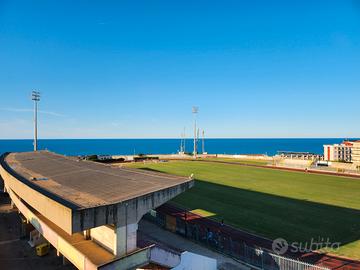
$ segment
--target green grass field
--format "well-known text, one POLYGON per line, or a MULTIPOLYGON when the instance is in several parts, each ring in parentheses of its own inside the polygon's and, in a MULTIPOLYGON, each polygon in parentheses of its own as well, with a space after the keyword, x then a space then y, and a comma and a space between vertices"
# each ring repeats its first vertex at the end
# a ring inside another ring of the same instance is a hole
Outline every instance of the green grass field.
POLYGON ((291 242, 309 242, 313 237, 316 241, 320 237, 325 239, 329 238, 331 242, 341 242, 341 248, 337 251, 330 251, 339 255, 360 259, 360 179, 356 179, 282 171, 227 164, 203 162, 199 161, 173 161, 164 163, 135 164, 130 166, 145 169, 150 169, 178 175, 187 176, 194 172, 196 180, 195 187, 174 199, 174 202, 189 209, 196 209, 215 214, 211 217, 219 220, 224 219, 226 223, 271 239, 281 237, 291 242))
POLYGON ((226 158, 209 157, 202 159, 201 158, 198 160, 215 161, 219 161, 232 162, 245 164, 254 165, 262 165, 273 164, 271 163, 273 162, 264 160, 248 159, 230 158, 226 158))

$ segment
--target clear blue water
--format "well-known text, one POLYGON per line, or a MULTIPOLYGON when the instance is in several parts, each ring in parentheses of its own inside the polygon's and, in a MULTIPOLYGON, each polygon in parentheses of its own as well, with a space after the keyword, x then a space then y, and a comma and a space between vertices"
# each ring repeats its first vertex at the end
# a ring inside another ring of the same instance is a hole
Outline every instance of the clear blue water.
MULTIPOLYGON (((45 149, 62 154, 70 155, 107 154, 169 154, 178 152, 180 144, 180 139, 45 139, 39 141, 39 149, 45 149)), ((323 144, 339 143, 344 139, 338 138, 318 138, 312 139, 205 139, 205 150, 209 153, 244 154, 263 154, 274 155, 278 151, 300 151, 318 153, 323 153, 323 144)), ((0 140, 0 153, 7 152, 32 151, 33 147, 32 140, 0 140)), ((192 145, 192 139, 186 140, 186 150, 191 153, 192 145)), ((199 143, 199 149, 201 149, 201 143, 199 143)))

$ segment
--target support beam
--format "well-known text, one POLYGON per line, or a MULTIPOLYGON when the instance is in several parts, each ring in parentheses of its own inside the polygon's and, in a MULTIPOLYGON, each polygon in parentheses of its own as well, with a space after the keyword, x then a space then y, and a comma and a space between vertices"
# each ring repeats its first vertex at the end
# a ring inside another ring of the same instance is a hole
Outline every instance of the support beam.
POLYGON ((132 224, 128 224, 126 227, 126 252, 129 253, 134 251, 137 247, 137 236, 138 224, 136 223, 132 224))
POLYGON ((134 252, 137 248, 137 237, 138 223, 133 223, 121 226, 100 226, 96 228, 91 229, 90 233, 92 240, 108 250, 117 256, 122 256, 128 253, 134 252))
POLYGON ((129 224, 122 226, 117 227, 116 230, 116 254, 114 255, 121 256, 131 252, 135 251, 137 247, 137 236, 138 224, 136 223, 132 223, 134 224, 129 224))
POLYGON ((14 203, 12 199, 10 203, 11 209, 16 209, 16 205, 14 203))
POLYGON ((127 251, 126 244, 126 226, 121 226, 119 227, 115 227, 114 247, 114 255, 118 256, 122 256, 126 254, 126 249, 127 251))
POLYGON ((84 231, 84 236, 85 240, 90 240, 91 236, 90 238, 90 229, 88 229, 84 231))

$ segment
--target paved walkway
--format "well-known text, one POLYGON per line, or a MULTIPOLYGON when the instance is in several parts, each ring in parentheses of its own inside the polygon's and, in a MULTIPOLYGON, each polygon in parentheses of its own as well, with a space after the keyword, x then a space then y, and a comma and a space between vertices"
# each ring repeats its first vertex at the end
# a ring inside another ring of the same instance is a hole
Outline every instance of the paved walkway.
POLYGON ((221 254, 208 249, 191 241, 180 236, 165 230, 150 222, 145 220, 141 220, 139 224, 139 230, 140 234, 143 234, 153 240, 176 250, 184 250, 212 258, 217 259, 218 263, 218 269, 234 270, 237 269, 249 270, 250 268, 243 265, 233 259, 221 254))

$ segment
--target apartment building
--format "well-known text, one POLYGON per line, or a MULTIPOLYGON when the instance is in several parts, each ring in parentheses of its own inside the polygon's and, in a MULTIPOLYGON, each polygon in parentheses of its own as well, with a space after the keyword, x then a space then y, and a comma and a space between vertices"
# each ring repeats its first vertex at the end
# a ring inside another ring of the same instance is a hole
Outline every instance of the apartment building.
POLYGON ((360 140, 358 141, 353 142, 352 153, 352 161, 353 163, 359 165, 360 167, 360 140))
MULTIPOLYGON (((354 141, 345 141, 340 144, 326 145, 324 145, 324 160, 327 161, 350 162, 354 161, 353 160, 352 155, 354 141)), ((360 151, 360 147, 359 150, 360 151)), ((360 152, 359 153, 360 156, 360 152)))

